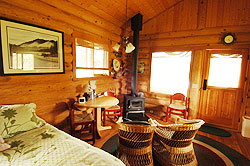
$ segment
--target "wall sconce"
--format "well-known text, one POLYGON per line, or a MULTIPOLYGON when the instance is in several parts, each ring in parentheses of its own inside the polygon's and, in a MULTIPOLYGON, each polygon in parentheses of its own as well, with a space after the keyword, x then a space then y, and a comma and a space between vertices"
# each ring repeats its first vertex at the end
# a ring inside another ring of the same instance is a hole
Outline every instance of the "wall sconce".
POLYGON ((128 37, 124 36, 126 37, 123 37, 124 39, 122 44, 119 42, 115 44, 112 48, 117 52, 121 52, 120 51, 122 52, 122 49, 125 48, 125 53, 131 53, 135 48, 131 42, 129 42, 128 37))

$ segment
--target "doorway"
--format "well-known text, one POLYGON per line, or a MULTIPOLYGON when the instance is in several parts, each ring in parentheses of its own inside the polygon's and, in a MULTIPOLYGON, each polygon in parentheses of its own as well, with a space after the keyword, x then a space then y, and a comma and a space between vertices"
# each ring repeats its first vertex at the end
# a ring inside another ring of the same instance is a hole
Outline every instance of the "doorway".
POLYGON ((233 129, 238 129, 238 126, 240 118, 243 100, 243 95, 246 78, 246 72, 248 56, 248 49, 237 49, 233 50, 206 50, 203 72, 203 84, 201 92, 200 113, 200 118, 204 120, 207 123, 212 124, 218 126, 225 127, 233 129))

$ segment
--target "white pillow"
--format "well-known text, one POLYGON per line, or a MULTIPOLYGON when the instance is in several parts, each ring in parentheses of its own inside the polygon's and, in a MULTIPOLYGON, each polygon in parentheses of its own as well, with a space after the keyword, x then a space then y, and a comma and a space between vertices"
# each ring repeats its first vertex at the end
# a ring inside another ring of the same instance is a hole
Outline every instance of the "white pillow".
POLYGON ((1 134, 3 138, 8 138, 16 135, 23 132, 39 127, 43 126, 46 122, 42 119, 38 117, 35 113, 36 108, 36 104, 32 103, 28 104, 24 104, 8 105, 0 105, 0 136, 1 134))

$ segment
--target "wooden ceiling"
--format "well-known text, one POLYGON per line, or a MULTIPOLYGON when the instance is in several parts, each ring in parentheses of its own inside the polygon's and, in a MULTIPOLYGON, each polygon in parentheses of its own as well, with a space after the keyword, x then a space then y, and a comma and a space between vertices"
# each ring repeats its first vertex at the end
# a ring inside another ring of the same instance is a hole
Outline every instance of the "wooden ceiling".
MULTIPOLYGON (((126 20, 126 0, 67 0, 70 2, 82 8, 82 9, 94 14, 115 25, 121 27, 123 26, 126 20)), ((147 21, 165 11, 172 6, 173 6, 184 0, 127 0, 127 20, 128 20, 138 13, 140 12, 143 16, 143 22, 147 22, 147 21)))
POLYGON ((51 23, 60 24, 59 29, 70 34, 74 31, 80 32, 84 32, 107 38, 113 41, 119 41, 124 32, 124 25, 127 21, 127 32, 130 32, 130 19, 138 13, 143 14, 143 24, 155 17, 166 13, 171 8, 183 2, 185 0, 127 0, 127 11, 126 8, 126 0, 18 0, 14 1, 6 0, 0 0, 1 12, 4 16, 8 14, 8 18, 25 22, 29 21, 28 16, 32 19, 31 25, 33 24, 50 27, 51 23), (126 15, 126 10, 127 12, 127 18, 126 15))

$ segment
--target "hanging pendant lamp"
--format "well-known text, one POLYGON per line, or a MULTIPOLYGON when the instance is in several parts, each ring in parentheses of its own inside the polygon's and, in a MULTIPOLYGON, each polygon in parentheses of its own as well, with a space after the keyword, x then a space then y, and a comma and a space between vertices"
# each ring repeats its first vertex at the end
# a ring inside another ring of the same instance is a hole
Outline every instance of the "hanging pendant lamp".
POLYGON ((116 52, 118 52, 123 49, 125 49, 125 53, 131 53, 135 48, 131 42, 128 41, 129 37, 126 36, 127 18, 127 0, 126 1, 126 14, 125 27, 124 31, 125 36, 121 37, 124 39, 122 39, 122 43, 119 43, 119 42, 114 45, 113 48, 116 52))

